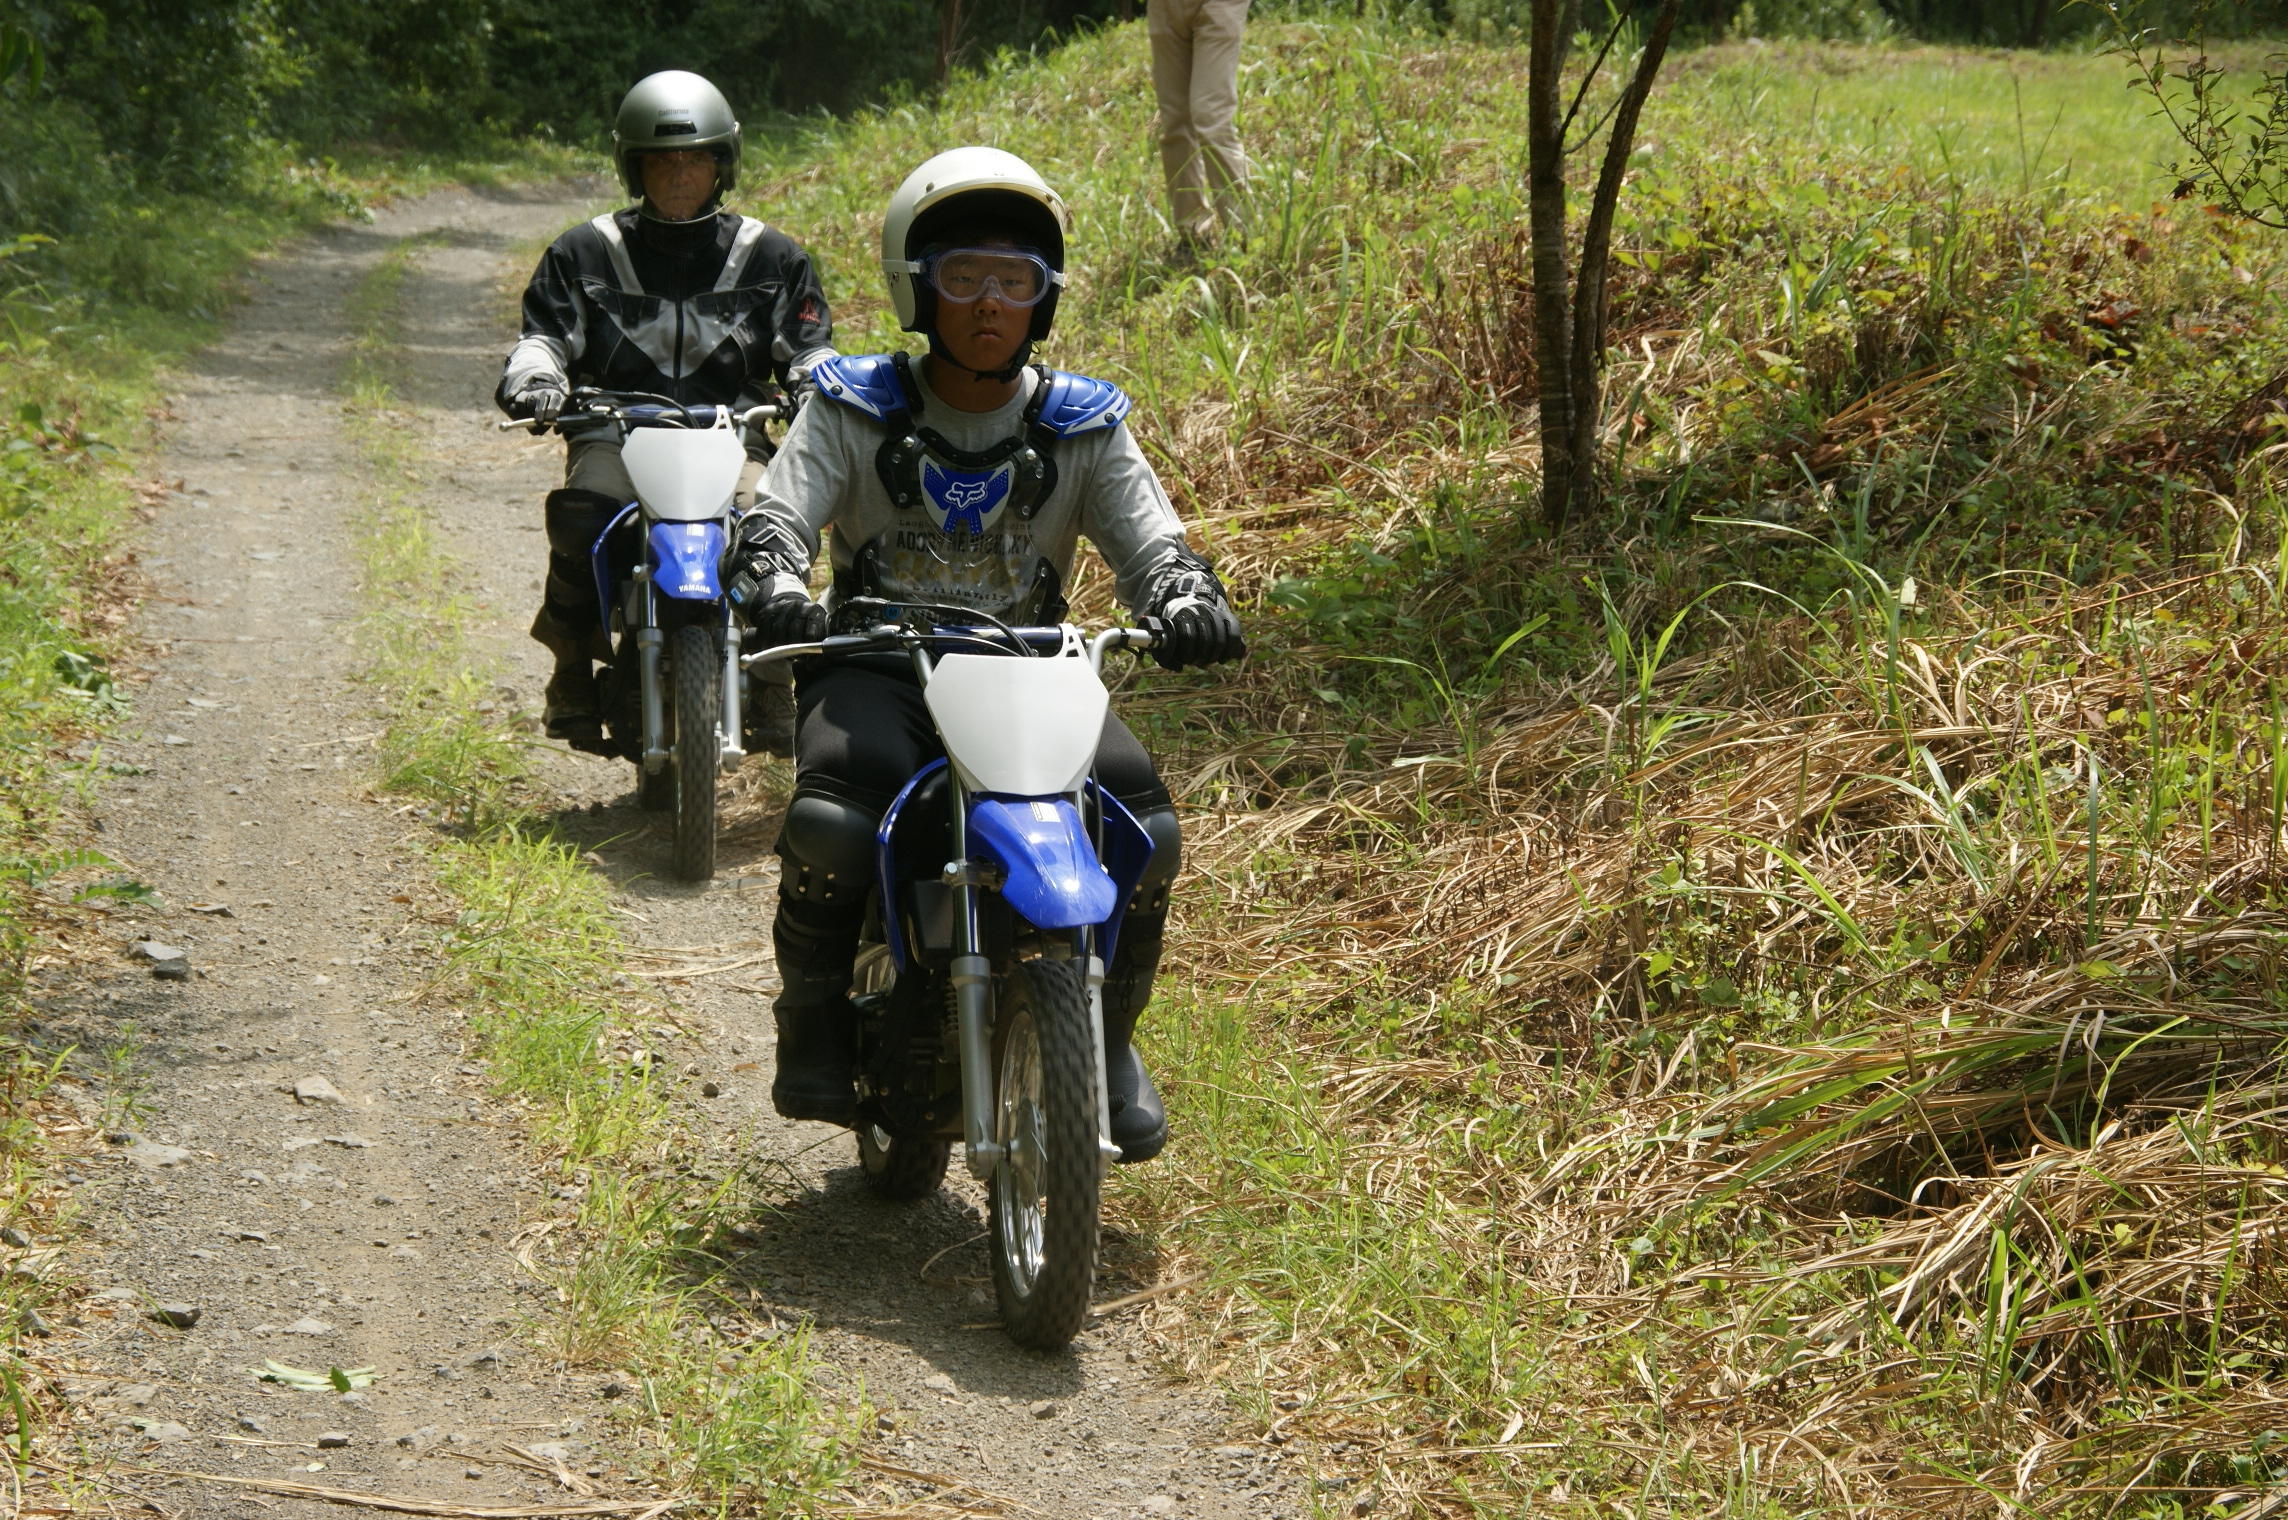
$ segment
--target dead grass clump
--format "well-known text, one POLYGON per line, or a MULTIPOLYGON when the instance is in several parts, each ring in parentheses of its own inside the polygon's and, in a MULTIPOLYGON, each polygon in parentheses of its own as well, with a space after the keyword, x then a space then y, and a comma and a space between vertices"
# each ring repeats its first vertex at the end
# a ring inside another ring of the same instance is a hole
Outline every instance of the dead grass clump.
MULTIPOLYGON (((1767 1490, 1863 1513, 1950 1513, 2072 1484, 2233 1482, 2224 1457, 2198 1454, 2164 1413, 2197 1387, 2201 1420, 2226 1428, 2288 1387, 2281 1281, 2288 1012, 2279 1007, 2288 877, 2288 727, 2271 670, 2288 629, 2268 584, 2230 568, 2142 587, 2118 584, 1985 611, 1856 597, 1815 625, 1770 625, 1739 647, 1660 666, 1638 642, 1598 669, 1439 725, 1290 728, 1273 757, 1207 757, 1190 780, 1257 803, 1198 823, 1187 847, 1204 874, 1184 969, 1277 998, 1284 1077, 1259 1080, 1311 1110, 1324 1165, 1309 1196, 1256 1179, 1221 1211, 1274 1234, 1300 1209, 1445 1259, 1443 1283, 1388 1282, 1387 1292, 1474 1294, 1512 1325, 1564 1325, 1538 1378, 1486 1369, 1407 1396, 1444 1414, 1435 1431, 1379 1427, 1355 1408, 1310 1428, 1366 1451, 1429 1510, 1518 1462, 1519 1431, 1632 1430, 1670 1454, 1757 1447, 1767 1490), (1909 1417, 1920 1398, 1969 1401, 1944 1416, 1909 1417)), ((1410 1358, 1455 1354, 1457 1327, 1421 1306, 1374 1344, 1333 1350, 1356 1305, 1309 1309, 1241 1288, 1238 1329, 1367 1400, 1410 1358)))

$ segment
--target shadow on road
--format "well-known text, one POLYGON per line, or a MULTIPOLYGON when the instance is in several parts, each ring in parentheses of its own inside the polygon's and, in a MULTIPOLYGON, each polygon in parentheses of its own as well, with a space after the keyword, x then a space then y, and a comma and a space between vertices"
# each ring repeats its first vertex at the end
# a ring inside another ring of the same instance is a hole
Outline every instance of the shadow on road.
POLYGON ((746 1285, 765 1301, 814 1316, 819 1326, 905 1347, 921 1360, 951 1376, 960 1392, 1027 1401, 1076 1396, 1086 1387, 1083 1368, 1072 1353, 1040 1354, 1018 1348, 1000 1329, 991 1281, 982 1210, 951 1188, 912 1203, 888 1203, 873 1196, 864 1185, 849 1134, 806 1125, 820 1136, 823 1146, 852 1160, 757 1219, 727 1256, 722 1285, 746 1285))

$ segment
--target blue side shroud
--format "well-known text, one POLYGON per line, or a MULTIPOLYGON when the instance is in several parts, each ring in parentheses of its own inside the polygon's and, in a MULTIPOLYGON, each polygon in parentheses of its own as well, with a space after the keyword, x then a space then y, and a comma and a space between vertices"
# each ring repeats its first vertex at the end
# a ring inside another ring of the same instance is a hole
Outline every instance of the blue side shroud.
POLYGON ((637 503, 629 502, 611 521, 598 536, 590 549, 591 568, 597 594, 597 612, 607 635, 611 632, 611 619, 615 603, 615 589, 618 579, 618 571, 612 560, 610 547, 615 534, 639 509, 637 503))

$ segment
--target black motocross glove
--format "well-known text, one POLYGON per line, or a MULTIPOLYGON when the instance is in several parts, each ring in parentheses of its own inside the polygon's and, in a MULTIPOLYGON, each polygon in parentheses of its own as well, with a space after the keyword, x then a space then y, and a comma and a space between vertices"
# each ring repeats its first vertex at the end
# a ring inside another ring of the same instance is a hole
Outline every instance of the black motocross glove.
POLYGON ((1246 653, 1245 639, 1222 584, 1206 561, 1184 549, 1161 575, 1142 622, 1155 635, 1150 654, 1161 667, 1170 671, 1242 659, 1246 653))
MULTIPOLYGON (((718 571, 726 599, 737 616, 760 634, 768 634, 780 625, 764 621, 781 601, 810 602, 808 597, 797 592, 773 597, 771 588, 783 574, 802 581, 808 562, 793 539, 766 514, 752 510, 741 517, 718 571)), ((768 642, 803 642, 820 635, 799 633, 785 639, 773 639, 768 642)), ((824 611, 820 607, 816 626, 823 631, 824 611)), ((800 627, 812 626, 807 619, 800 627)))
POLYGON ((568 399, 568 392, 551 380, 538 379, 528 383, 514 396, 509 399, 509 411, 513 417, 529 420, 542 427, 553 424, 560 415, 568 399))
POLYGON ((827 608, 803 592, 787 592, 766 601, 749 616, 749 626, 755 630, 763 647, 816 642, 825 638, 829 620, 827 608))

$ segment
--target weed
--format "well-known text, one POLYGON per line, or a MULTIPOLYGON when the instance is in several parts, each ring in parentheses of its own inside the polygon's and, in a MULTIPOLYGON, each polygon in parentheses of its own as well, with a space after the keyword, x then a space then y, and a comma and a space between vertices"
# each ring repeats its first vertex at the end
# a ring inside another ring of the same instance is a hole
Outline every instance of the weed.
POLYGON ((848 1479, 859 1414, 837 1412, 819 1396, 806 1336, 744 1335, 702 1311, 716 1264, 698 1245, 750 1212, 728 1185, 693 1199, 660 1166, 689 1146, 645 1069, 611 1058, 631 997, 612 991, 623 948, 609 914, 607 889, 570 847, 535 821, 519 737, 477 705, 488 684, 472 654, 454 566, 424 503, 425 478, 407 430, 393 423, 398 300, 421 244, 394 248, 354 297, 353 429, 375 485, 359 533, 367 573, 369 673, 387 704, 380 759, 385 786, 443 810, 431 855, 438 884, 460 907, 443 947, 438 996, 466 1008, 469 1034, 488 1057, 496 1090, 524 1107, 536 1139, 588 1182, 579 1228, 568 1240, 536 1247, 529 1264, 556 1289, 558 1309, 539 1329, 567 1360, 631 1367, 642 1378, 650 1435, 664 1444, 663 1479, 696 1490, 724 1512, 768 1516, 807 1513, 848 1479))
MULTIPOLYGON (((1145 1034, 1176 1120, 1166 1169, 1116 1178, 1113 1207, 1216 1291, 1144 1311, 1184 1369, 1247 1389, 1269 1430, 1366 1474, 1392 1509, 1445 1514, 2192 1514, 2281 1462, 2265 1439, 2288 1368, 2277 1282, 2284 778, 2278 402, 2288 351, 2278 242, 2164 194, 2165 141, 2102 61, 1889 47, 1725 46, 1681 57, 1648 114, 1616 244, 1610 516, 1566 540, 1532 534, 1530 280, 1520 253, 1518 53, 1409 35, 1395 19, 1252 27, 1247 131, 1261 210, 1248 239, 1180 267, 1146 153, 1145 48, 1131 27, 819 135, 753 192, 834 268, 864 268, 881 201, 926 144, 989 139, 1013 115, 1051 119, 1037 161, 1075 209, 1074 271, 1053 358, 1130 386, 1139 434, 1250 612, 1251 667, 1123 696, 1194 808, 1167 991, 1145 1034)), ((848 348, 896 341, 875 291, 837 292, 848 348)))

